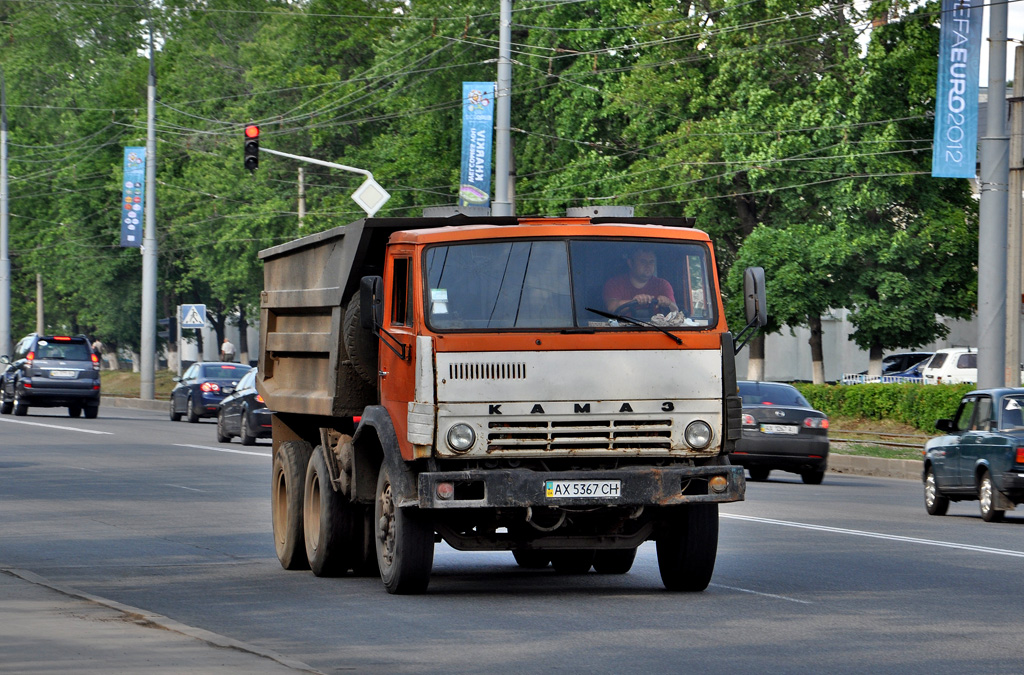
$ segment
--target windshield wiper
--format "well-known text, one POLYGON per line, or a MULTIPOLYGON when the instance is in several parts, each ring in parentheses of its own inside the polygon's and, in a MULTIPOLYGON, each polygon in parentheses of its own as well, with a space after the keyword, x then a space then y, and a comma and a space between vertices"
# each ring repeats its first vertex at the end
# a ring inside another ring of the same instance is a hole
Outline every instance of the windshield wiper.
POLYGON ((677 345, 682 345, 682 340, 677 336, 673 334, 663 327, 659 326, 655 324, 623 315, 616 314, 590 307, 586 307, 585 310, 607 318, 624 321, 631 324, 641 327, 646 327, 653 328, 663 333, 675 341, 677 345))

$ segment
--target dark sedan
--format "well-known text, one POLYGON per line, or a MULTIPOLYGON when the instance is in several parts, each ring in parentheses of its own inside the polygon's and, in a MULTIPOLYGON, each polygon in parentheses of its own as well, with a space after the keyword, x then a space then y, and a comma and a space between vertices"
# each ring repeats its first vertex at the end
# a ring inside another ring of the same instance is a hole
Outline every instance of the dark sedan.
POLYGON ((221 401, 234 390, 241 378, 250 370, 251 366, 234 363, 220 362, 207 362, 192 364, 180 378, 175 378, 176 385, 171 393, 170 406, 170 419, 177 422, 184 415, 188 421, 193 423, 204 417, 216 417, 221 401))
POLYGON ((742 403, 742 435, 730 457, 731 464, 746 467, 752 481, 766 481, 771 471, 776 469, 800 474, 804 483, 820 485, 827 469, 829 447, 828 432, 829 420, 825 414, 812 408, 798 390, 787 384, 767 382, 742 381, 738 383, 742 403))
POLYGON ((243 445, 254 445, 257 438, 271 438, 271 413, 267 408, 262 397, 257 391, 255 386, 258 370, 254 367, 241 378, 232 393, 221 402, 217 418, 217 440, 223 443, 230 442, 234 436, 238 436, 243 445))
POLYGON ((935 428, 947 434, 926 442, 924 451, 923 474, 926 510, 930 515, 942 515, 946 513, 950 501, 978 500, 982 518, 989 522, 1000 521, 1006 512, 1024 501, 1024 388, 1002 388, 972 391, 963 397, 954 418, 937 420, 935 428))

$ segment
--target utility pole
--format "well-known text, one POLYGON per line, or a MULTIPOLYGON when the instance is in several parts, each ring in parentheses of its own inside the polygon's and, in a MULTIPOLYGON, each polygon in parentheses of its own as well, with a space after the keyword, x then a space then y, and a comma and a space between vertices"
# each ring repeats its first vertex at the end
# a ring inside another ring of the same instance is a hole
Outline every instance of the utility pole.
POLYGON ((994 388, 1003 386, 1005 378, 1006 322, 1006 234, 1009 172, 1008 161, 1009 140, 1006 134, 1006 56, 1007 4, 1003 2, 990 3, 989 69, 986 136, 980 140, 981 160, 980 183, 978 283, 978 388, 994 388))
POLYGON ((36 334, 43 335, 45 331, 44 310, 44 303, 43 282, 41 273, 36 273, 36 334))
POLYGON ((305 197, 304 174, 304 167, 300 166, 298 169, 298 224, 299 228, 302 228, 305 215, 305 197))
POLYGON ((1004 385, 1018 388, 1021 383, 1020 367, 1021 363, 1020 340, 1022 297, 1022 227, 1023 223, 1022 194, 1024 190, 1024 45, 1017 45, 1015 51, 1013 93, 1010 103, 1009 185, 1008 202, 1006 302, 1006 340, 1004 385))
POLYGON ((140 399, 155 399, 156 308, 157 278, 157 246, 155 216, 156 200, 156 145, 155 122, 156 83, 155 68, 155 52, 153 44, 153 26, 150 18, 150 56, 147 99, 146 199, 145 220, 142 250, 143 259, 142 276, 140 362, 140 399))
POLYGON ((11 326, 11 268, 8 245, 9 239, 7 127, 5 82, 2 71, 0 71, 0 355, 10 355, 12 351, 11 326))
POLYGON ((514 205, 509 198, 510 162, 511 149, 510 136, 511 86, 511 20, 512 0, 500 0, 499 17, 499 51, 497 69, 497 87, 495 97, 495 189, 492 204, 492 216, 514 216, 514 205))

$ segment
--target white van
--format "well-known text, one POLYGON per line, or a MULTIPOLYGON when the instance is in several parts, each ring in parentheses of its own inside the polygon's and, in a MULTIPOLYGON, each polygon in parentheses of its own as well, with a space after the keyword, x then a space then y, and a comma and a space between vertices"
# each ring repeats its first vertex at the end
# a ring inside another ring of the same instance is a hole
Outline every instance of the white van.
POLYGON ((944 384, 977 383, 977 348, 961 347, 959 348, 947 348, 937 350, 925 366, 923 370, 924 384, 944 384))

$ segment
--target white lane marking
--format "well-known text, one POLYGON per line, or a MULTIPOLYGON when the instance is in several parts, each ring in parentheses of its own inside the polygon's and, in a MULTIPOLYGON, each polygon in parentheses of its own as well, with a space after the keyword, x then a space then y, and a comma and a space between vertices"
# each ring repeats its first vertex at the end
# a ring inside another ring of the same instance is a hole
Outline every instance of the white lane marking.
POLYGON ((803 604, 813 604, 812 602, 793 598, 781 595, 761 592, 748 589, 713 583, 709 586, 720 588, 756 595, 770 598, 783 600, 803 604))
POLYGON ((732 514, 720 514, 725 518, 805 529, 856 536, 911 543, 1007 556, 1024 558, 1024 551, 1019 551, 972 545, 896 535, 795 522, 732 514))
POLYGON ((187 448, 208 450, 212 451, 238 454, 251 455, 270 458, 272 457, 272 453, 264 453, 231 449, 218 447, 184 444, 174 444, 175 447, 182 447, 187 448))
POLYGON ((101 471, 100 470, 84 468, 85 467, 77 467, 78 471, 79 470, 90 472, 95 472, 99 473, 101 471))
POLYGON ((202 490, 194 488, 183 486, 171 484, 165 484, 166 486, 176 488, 187 490, 191 491, 202 492, 202 490))
POLYGON ((66 430, 99 435, 114 435, 113 432, 77 428, 58 425, 9 419, 4 418, 0 418, 0 422, 4 422, 37 426, 46 428, 66 430))

